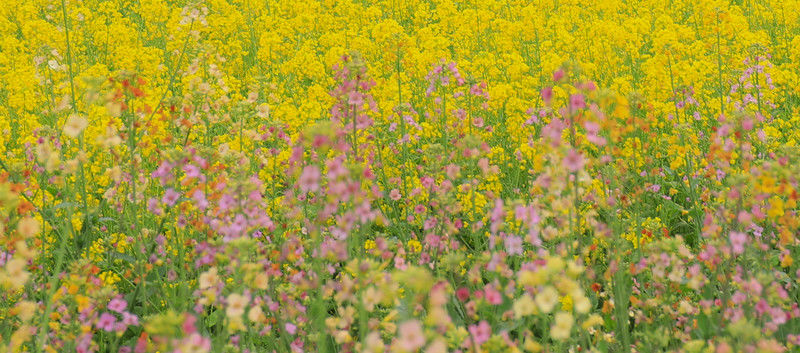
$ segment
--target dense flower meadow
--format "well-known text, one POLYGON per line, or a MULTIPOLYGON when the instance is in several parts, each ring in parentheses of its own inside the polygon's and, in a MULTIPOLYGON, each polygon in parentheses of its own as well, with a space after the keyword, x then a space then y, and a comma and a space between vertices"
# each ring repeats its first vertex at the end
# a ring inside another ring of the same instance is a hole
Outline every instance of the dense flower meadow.
POLYGON ((757 353, 800 352, 800 206, 800 2, 792 0, 465 0, 321 0, 1 0, 0 11, 0 352, 301 352, 342 353, 617 352, 757 353))

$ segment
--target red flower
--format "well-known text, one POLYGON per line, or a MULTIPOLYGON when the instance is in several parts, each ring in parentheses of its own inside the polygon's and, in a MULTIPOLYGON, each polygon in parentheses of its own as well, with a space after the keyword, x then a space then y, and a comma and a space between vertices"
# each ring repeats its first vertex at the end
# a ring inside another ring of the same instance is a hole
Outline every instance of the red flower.
POLYGON ((468 288, 462 287, 457 290, 456 293, 457 298, 461 301, 464 302, 469 299, 470 295, 470 292, 468 288))

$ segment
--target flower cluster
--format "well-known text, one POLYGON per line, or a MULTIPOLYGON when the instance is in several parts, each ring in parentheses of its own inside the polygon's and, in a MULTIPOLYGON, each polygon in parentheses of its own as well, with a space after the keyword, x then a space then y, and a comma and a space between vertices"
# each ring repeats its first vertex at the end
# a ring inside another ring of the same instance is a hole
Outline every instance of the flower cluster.
POLYGON ((800 3, 789 1, 645 0, 623 1, 314 1, 196 0, 84 1, 4 0, 0 13, 0 352, 351 352, 355 353, 534 352, 787 352, 800 350, 800 239, 800 73, 800 3))

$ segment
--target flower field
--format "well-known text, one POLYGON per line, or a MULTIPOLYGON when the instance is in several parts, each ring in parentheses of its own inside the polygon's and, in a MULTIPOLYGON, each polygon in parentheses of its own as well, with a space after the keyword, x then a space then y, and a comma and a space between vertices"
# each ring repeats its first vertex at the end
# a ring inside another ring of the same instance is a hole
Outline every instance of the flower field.
POLYGON ((800 2, 792 0, 407 0, 1 0, 0 11, 0 352, 318 352, 322 353, 641 352, 734 353, 800 352, 800 206, 800 2))

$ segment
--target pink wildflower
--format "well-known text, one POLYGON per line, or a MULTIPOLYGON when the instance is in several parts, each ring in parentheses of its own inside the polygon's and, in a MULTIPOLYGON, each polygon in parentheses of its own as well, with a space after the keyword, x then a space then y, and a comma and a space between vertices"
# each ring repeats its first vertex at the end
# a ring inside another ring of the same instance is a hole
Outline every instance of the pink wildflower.
POLYGON ((198 209, 202 211, 206 209, 209 205, 207 200, 206 199, 204 192, 200 190, 196 190, 194 193, 192 198, 195 203, 195 205, 198 209))
POLYGON ((425 337, 420 322, 416 320, 410 320, 412 321, 407 321, 399 325, 398 330, 398 343, 403 350, 407 351, 414 351, 424 346, 425 342, 425 337))
POLYGON ((586 104, 585 101, 585 97, 581 94, 574 94, 570 96, 570 110, 574 112, 574 111, 585 108, 586 104))
POLYGON ((139 323, 138 317, 137 315, 126 312, 122 312, 122 316, 123 316, 122 322, 126 325, 131 326, 137 326, 139 323))
POLYGON ((580 153, 574 149, 570 149, 567 155, 564 159, 563 162, 566 168, 571 172, 577 172, 583 168, 585 164, 585 160, 581 153, 580 153))
POLYGON ((519 236, 511 235, 504 238, 504 244, 509 255, 521 255, 523 251, 522 244, 522 240, 519 236))
POLYGON ((162 202, 168 206, 173 206, 177 201, 180 196, 180 194, 173 189, 171 188, 170 188, 166 190, 164 195, 162 199, 162 202))
POLYGON ((470 295, 470 293, 469 289, 465 287, 462 287, 457 290, 456 291, 456 296, 460 301, 464 302, 469 299, 470 295))
POLYGON ((739 254, 743 253, 744 249, 744 245, 747 239, 747 234, 740 232, 732 232, 728 235, 731 243, 733 254, 739 254))
POLYGON ((303 192, 317 192, 320 188, 320 171, 318 167, 314 165, 309 165, 304 168, 300 177, 298 181, 300 188, 303 192))
POLYGON ((489 340, 491 333, 491 328, 486 320, 482 320, 479 324, 470 326, 469 329, 470 334, 472 335, 476 345, 479 346, 489 340))
POLYGON ((148 210, 149 211, 155 215, 159 216, 163 213, 159 203, 158 199, 154 198, 149 198, 147 202, 147 206, 148 210))
POLYGON ((560 69, 553 73, 553 81, 555 82, 559 82, 563 79, 565 78, 566 74, 564 70, 560 69))
POLYGON ((364 101, 363 96, 360 92, 356 91, 351 91, 348 96, 348 103, 351 105, 356 106, 360 106, 364 104, 364 101))
POLYGON ((291 323, 286 323, 285 325, 285 329, 290 335, 294 335, 295 334, 297 330, 297 326, 291 323))
POLYGON ((545 104, 550 105, 552 101, 554 93, 552 87, 544 87, 541 92, 541 96, 545 104))
POLYGON ((97 323, 97 327, 104 330, 109 332, 113 331, 115 327, 116 319, 113 315, 107 312, 104 312, 99 318, 97 323))
POLYGON ((115 311, 113 312, 121 313, 125 310, 127 306, 127 302, 123 299, 117 298, 115 298, 111 300, 107 306, 108 310, 115 311))
POLYGON ((496 233, 499 229, 500 226, 504 218, 505 213, 503 209, 503 200, 499 198, 495 200, 495 206, 492 211, 491 216, 491 224, 490 229, 492 233, 496 233))
POLYGON ((498 291, 493 287, 491 285, 487 285, 484 290, 484 293, 486 301, 490 304, 494 305, 498 305, 502 304, 503 300, 501 293, 498 291))

